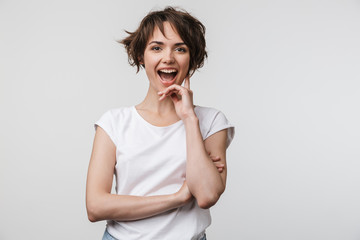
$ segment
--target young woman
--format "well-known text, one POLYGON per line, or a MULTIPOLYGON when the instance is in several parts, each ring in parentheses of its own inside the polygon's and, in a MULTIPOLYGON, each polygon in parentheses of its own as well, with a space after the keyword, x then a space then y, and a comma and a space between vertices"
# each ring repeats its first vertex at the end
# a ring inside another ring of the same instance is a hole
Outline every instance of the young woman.
POLYGON ((96 131, 87 179, 86 203, 89 221, 108 220, 103 239, 185 239, 206 239, 205 232, 211 221, 209 208, 215 204, 225 189, 226 181, 226 149, 234 136, 234 128, 219 110, 193 105, 193 93, 190 89, 190 76, 202 65, 207 55, 205 49, 205 27, 195 18, 186 12, 169 7, 161 11, 150 12, 143 20, 135 32, 128 32, 129 36, 121 41, 128 53, 130 65, 145 69, 149 82, 149 88, 144 100, 136 106, 113 109, 105 113, 95 125, 96 131), (114 172, 116 177, 116 194, 111 194, 111 190, 114 172))

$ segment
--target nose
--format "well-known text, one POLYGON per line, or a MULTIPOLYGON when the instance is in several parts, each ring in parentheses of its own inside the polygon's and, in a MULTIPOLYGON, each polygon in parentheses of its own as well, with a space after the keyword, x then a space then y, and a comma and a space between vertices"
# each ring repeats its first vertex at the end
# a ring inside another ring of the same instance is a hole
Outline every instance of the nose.
POLYGON ((163 51, 164 54, 162 60, 163 63, 170 64, 174 63, 175 59, 174 58, 173 51, 169 50, 163 51))

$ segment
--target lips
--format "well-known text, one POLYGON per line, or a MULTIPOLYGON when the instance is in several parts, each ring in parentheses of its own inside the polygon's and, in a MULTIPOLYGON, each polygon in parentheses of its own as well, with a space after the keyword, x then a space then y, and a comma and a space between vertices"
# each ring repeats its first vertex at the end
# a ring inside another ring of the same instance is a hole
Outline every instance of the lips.
POLYGON ((173 84, 174 84, 178 71, 176 69, 170 68, 172 69, 161 69, 157 71, 158 74, 161 80, 162 84, 166 86, 167 87, 173 84))

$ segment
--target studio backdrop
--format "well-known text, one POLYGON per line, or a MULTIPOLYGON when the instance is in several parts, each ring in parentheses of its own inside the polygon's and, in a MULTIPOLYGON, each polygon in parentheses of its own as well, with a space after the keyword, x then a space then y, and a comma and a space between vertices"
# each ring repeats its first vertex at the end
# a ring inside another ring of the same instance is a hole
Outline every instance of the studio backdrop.
POLYGON ((125 36, 124 30, 134 31, 142 17, 152 10, 159 10, 169 5, 183 8, 203 22, 206 27, 208 58, 203 67, 190 78, 195 104, 220 109, 236 127, 235 137, 227 152, 228 170, 227 188, 220 200, 211 210, 213 221, 207 232, 208 239, 279 240, 360 240, 360 109, 360 2, 353 0, 316 0, 288 1, 284 0, 164 1, 32 0, 0 0, 0 240, 31 239, 101 239, 106 222, 90 223, 87 218, 85 203, 86 177, 95 130, 93 124, 107 109, 135 105, 142 101, 148 86, 145 73, 129 66, 125 50, 117 41, 125 36))

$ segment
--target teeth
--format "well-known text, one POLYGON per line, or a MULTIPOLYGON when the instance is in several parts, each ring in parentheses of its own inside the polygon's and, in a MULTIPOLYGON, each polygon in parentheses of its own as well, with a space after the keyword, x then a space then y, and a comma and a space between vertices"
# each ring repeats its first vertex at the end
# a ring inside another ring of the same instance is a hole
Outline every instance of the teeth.
POLYGON ((165 73, 169 73, 178 72, 174 69, 163 69, 158 71, 165 73))

